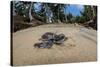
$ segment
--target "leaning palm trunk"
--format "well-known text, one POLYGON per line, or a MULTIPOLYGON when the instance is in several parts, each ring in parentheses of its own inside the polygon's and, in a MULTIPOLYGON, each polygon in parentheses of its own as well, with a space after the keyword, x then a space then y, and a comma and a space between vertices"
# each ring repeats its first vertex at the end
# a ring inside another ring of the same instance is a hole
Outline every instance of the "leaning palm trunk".
POLYGON ((46 19, 46 23, 48 23, 47 12, 47 4, 45 4, 45 11, 46 19))
POLYGON ((31 15, 32 5, 34 3, 31 2, 29 10, 29 15, 30 23, 33 19, 32 14, 31 15))
POLYGON ((46 19, 46 23, 50 23, 50 16, 48 16, 49 11, 50 12, 48 4, 46 2, 45 7, 45 11, 46 19))

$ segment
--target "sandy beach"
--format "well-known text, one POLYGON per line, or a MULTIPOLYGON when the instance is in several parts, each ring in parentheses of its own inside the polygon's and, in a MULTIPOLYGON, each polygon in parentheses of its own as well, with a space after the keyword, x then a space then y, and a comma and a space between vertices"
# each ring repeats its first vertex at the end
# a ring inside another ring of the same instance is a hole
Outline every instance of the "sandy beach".
POLYGON ((59 24, 61 25, 57 24, 58 25, 53 24, 49 24, 47 25, 43 25, 35 27, 28 28, 23 30, 18 31, 14 33, 13 34, 13 45, 12 43, 13 47, 13 65, 30 65, 45 64, 49 64, 62 63, 66 63, 81 62, 96 61, 97 59, 97 31, 92 29, 89 29, 79 25, 69 24, 63 25, 65 24, 59 24), (53 32, 57 31, 58 33, 62 33, 66 35, 68 38, 69 39, 65 41, 63 46, 55 45, 55 43, 51 49, 44 49, 34 48, 34 44, 40 41, 38 40, 41 36, 42 35, 46 32, 53 32))

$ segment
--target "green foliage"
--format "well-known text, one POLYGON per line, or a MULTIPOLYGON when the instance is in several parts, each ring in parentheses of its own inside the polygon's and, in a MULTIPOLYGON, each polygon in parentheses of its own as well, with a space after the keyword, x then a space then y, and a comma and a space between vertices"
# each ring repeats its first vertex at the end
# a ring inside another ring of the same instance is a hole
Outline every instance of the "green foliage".
MULTIPOLYGON (((77 17, 74 16, 70 13, 66 14, 64 11, 64 9, 68 8, 65 6, 69 6, 70 5, 63 4, 49 3, 40 3, 41 5, 40 6, 40 10, 37 12, 35 11, 34 6, 35 3, 33 3, 32 10, 32 14, 34 18, 41 21, 45 23, 50 23, 48 22, 52 21, 52 23, 57 23, 59 21, 63 23, 65 22, 65 23, 69 22, 67 23, 74 23, 74 22, 78 23, 82 23, 86 22, 90 20, 95 16, 97 15, 97 10, 96 12, 97 8, 93 6, 93 9, 91 6, 85 5, 84 7, 84 11, 80 12, 81 14, 81 16, 75 16, 77 17), (52 16, 49 15, 53 14, 52 15, 52 16)), ((18 15, 25 16, 28 18, 29 18, 28 15, 29 11, 29 7, 31 2, 17 1, 19 2, 15 2, 15 6, 14 6, 18 15)))
POLYGON ((20 1, 15 3, 15 7, 17 14, 22 16, 26 14, 28 9, 25 8, 28 7, 27 3, 22 1, 20 1))
POLYGON ((80 13, 83 15, 81 16, 85 18, 85 21, 88 21, 92 19, 93 17, 93 12, 91 6, 85 5, 84 7, 84 11, 80 13))
POLYGON ((82 23, 86 22, 86 20, 84 16, 76 16, 75 18, 75 22, 78 23, 82 23))

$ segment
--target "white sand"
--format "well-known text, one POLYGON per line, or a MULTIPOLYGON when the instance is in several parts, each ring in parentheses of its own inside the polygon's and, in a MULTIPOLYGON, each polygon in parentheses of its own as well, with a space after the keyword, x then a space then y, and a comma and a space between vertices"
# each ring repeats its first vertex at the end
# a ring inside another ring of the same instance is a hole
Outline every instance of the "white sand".
POLYGON ((64 24, 56 25, 51 24, 49 25, 43 25, 36 27, 29 28, 24 30, 19 31, 15 33, 13 33, 13 64, 16 65, 30 65, 43 64, 47 64, 62 63, 77 62, 92 61, 96 61, 97 59, 97 33, 96 31, 91 29, 87 29, 83 27, 78 25, 76 26, 75 26, 71 24, 63 25, 64 24), (43 33, 48 32, 55 32, 56 30, 57 32, 65 34, 68 38, 68 40, 64 42, 64 46, 61 46, 53 45, 54 46, 50 49, 43 49, 35 48, 33 47, 34 43, 40 42, 38 40, 41 36, 43 33))

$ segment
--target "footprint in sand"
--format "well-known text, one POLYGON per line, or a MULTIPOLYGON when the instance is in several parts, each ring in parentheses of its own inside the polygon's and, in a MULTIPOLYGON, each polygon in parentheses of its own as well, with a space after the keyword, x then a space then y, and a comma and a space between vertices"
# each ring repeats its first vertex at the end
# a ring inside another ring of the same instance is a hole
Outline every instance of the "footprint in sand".
POLYGON ((77 46, 74 44, 70 44, 69 42, 69 46, 73 47, 77 46))

